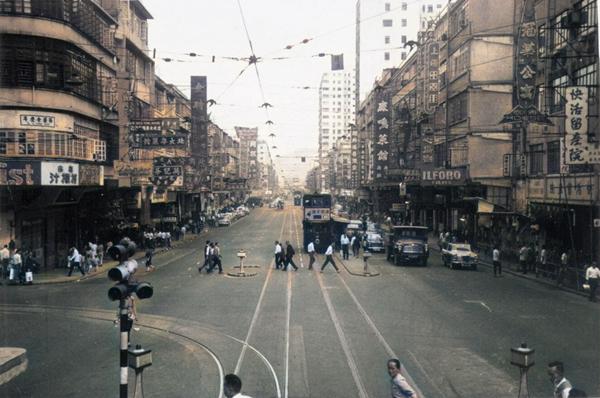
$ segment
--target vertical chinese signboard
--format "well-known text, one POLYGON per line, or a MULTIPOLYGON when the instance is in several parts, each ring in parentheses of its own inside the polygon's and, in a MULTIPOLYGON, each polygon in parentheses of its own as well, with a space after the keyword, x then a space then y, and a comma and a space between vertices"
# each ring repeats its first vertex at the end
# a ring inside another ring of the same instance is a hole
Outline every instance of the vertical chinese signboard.
POLYGON ((536 93, 535 86, 535 77, 537 73, 537 47, 538 43, 537 30, 535 18, 535 0, 525 0, 521 23, 518 30, 516 66, 516 81, 517 85, 516 96, 516 104, 526 108, 535 106, 536 93))
POLYGON ((391 126, 390 110, 390 101, 389 94, 385 93, 381 93, 378 97, 375 113, 374 142, 374 179, 384 179, 388 171, 389 146, 391 126))
POLYGON ((584 164, 589 163, 589 146, 587 134, 588 134, 588 87, 573 86, 567 88, 566 92, 565 113, 565 121, 564 158, 566 164, 584 164))
POLYGON ((206 76, 191 76, 191 119, 192 123, 191 146, 191 154, 194 171, 189 180, 190 185, 189 189, 195 189, 200 187, 203 174, 207 174, 208 156, 208 124, 209 122, 207 114, 207 80, 206 76))

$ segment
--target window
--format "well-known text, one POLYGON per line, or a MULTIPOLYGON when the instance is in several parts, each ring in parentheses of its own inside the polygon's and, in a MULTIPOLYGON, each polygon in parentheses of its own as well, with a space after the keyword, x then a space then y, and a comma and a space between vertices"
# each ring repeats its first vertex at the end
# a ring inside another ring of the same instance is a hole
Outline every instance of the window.
POLYGON ((393 25, 393 21, 390 19, 385 19, 381 22, 383 23, 383 27, 392 27, 393 25))
POLYGON ((552 42, 553 50, 559 50, 565 46, 569 37, 569 30, 563 27, 563 21, 567 22, 566 21, 568 16, 568 10, 555 17, 553 21, 553 25, 551 29, 553 33, 552 38, 552 42))
POLYGON ((566 87, 568 84, 568 76, 564 75, 552 81, 553 96, 552 100, 552 104, 550 104, 550 112, 555 113, 559 112, 563 109, 564 105, 565 98, 566 92, 566 87))
POLYGON ((390 3, 385 3, 384 8, 385 6, 385 11, 388 12, 391 10, 391 6, 390 3))
POLYGON ((406 52, 402 52, 401 55, 401 60, 406 60, 407 58, 407 54, 406 52))
POLYGON ((468 70, 469 60, 469 49, 468 45, 461 47, 460 49, 450 56, 450 60, 451 72, 450 78, 453 79, 457 77, 463 73, 468 70))
POLYGON ((598 77, 598 64, 597 62, 583 68, 576 70, 574 74, 575 75, 576 85, 581 86, 585 86, 589 87, 589 95, 590 99, 595 99, 597 95, 598 77))
POLYGON ((407 3, 405 2, 404 1, 401 5, 401 9, 402 11, 406 11, 407 9, 407 3))
POLYGON ((467 93, 463 93, 449 99, 449 120, 450 124, 461 122, 467 118, 467 110, 468 98, 467 93))
POLYGON ((406 35, 402 35, 401 38, 401 42, 402 44, 406 44, 407 42, 407 37, 406 35))
POLYGON ((401 22, 401 27, 406 27, 407 25, 407 21, 406 19, 402 19, 401 22))
POLYGON ((529 145, 529 175, 536 175, 543 174, 543 158, 544 153, 543 148, 543 144, 538 144, 534 145, 529 145))
POLYGON ((390 36, 385 36, 384 39, 384 44, 390 44, 390 36))
POLYGON ((427 8, 427 12, 429 13, 433 13, 433 5, 428 5, 427 8))
POLYGON ((592 32, 592 31, 596 30, 598 22, 597 19, 597 9, 596 11, 597 4, 597 0, 582 0, 580 7, 582 14, 582 24, 578 30, 578 35, 585 35, 592 32))
POLYGON ((390 53, 388 52, 384 52, 384 59, 385 61, 389 61, 390 59, 390 53))
POLYGON ((560 141, 552 141, 547 144, 547 174, 560 174, 560 141))

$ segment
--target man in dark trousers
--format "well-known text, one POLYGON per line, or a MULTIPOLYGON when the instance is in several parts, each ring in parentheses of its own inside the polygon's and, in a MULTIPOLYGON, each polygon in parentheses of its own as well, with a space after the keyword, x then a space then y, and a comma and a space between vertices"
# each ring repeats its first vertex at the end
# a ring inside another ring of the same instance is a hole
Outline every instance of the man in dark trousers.
POLYGON ((282 265, 283 259, 283 249, 281 245, 278 241, 275 241, 275 248, 274 252, 275 256, 275 268, 279 270, 280 265, 282 265))
POLYGON ((204 262, 202 266, 200 267, 199 267, 198 271, 201 272, 205 267, 209 267, 210 269, 210 243, 211 243, 208 239, 205 244, 204 251, 204 262))
POLYGON ((287 268, 290 263, 296 272, 298 268, 296 265, 293 260, 293 256, 295 255, 295 251, 293 247, 289 241, 286 241, 286 246, 285 261, 283 265, 282 266, 282 270, 287 272, 287 268))
POLYGON ((327 264, 331 263, 338 273, 340 272, 338 268, 333 260, 333 254, 334 250, 333 245, 333 241, 328 247, 325 254, 326 258, 325 262, 324 263, 321 268, 321 272, 322 274, 324 269, 327 264))

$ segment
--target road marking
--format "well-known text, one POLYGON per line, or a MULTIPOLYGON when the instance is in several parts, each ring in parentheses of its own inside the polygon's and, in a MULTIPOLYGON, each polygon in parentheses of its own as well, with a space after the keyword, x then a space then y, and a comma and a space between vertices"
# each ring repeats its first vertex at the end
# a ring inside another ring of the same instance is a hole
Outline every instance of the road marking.
POLYGON ((465 303, 478 304, 479 304, 484 307, 484 308, 488 310, 488 312, 492 313, 492 311, 490 307, 486 305, 483 301, 471 300, 464 300, 465 303))
MULTIPOLYGON (((266 289, 269 283, 273 271, 274 259, 272 259, 259 298, 248 330, 245 340, 244 338, 242 349, 235 368, 234 373, 238 374, 248 346, 248 342, 250 338, 255 325, 261 310, 261 305, 266 292, 266 289)), ((287 214, 288 213, 284 213, 284 217, 281 228, 279 236, 279 240, 281 240, 286 220, 287 214)), ((275 377, 276 388, 277 392, 277 397, 281 398, 281 391, 278 379, 279 378, 275 377)))
POLYGON ((339 321, 326 288, 323 283, 322 278, 320 273, 316 273, 317 277, 323 296, 323 297, 337 333, 349 367, 359 393, 359 398, 368 398, 369 396, 360 376, 356 363, 352 355, 347 339, 339 321))

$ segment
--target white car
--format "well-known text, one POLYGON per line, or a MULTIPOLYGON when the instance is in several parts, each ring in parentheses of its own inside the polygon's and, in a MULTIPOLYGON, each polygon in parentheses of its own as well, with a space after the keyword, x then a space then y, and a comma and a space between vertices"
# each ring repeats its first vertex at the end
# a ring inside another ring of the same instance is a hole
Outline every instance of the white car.
POLYGON ((469 268, 473 270, 477 270, 478 260, 478 255, 472 251, 470 244, 466 243, 443 243, 442 248, 442 260, 444 265, 450 267, 451 269, 462 268, 469 268))
POLYGON ((217 222, 219 226, 230 226, 233 218, 233 214, 231 213, 224 213, 219 217, 217 222))

